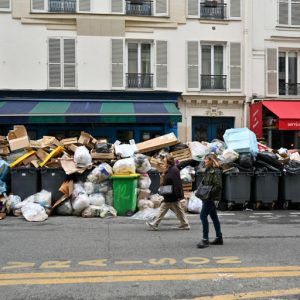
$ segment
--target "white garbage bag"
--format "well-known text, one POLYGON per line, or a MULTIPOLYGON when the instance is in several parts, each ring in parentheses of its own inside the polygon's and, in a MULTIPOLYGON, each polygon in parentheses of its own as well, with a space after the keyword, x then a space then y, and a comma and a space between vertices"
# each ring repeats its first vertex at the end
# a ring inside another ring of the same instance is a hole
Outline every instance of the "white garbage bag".
POLYGON ((140 178, 139 176, 138 187, 141 189, 149 189, 149 188, 151 184, 151 180, 148 174, 141 174, 140 178))
POLYGON ((74 189, 72 195, 73 199, 77 198, 78 196, 82 194, 86 194, 86 192, 83 186, 83 183, 81 182, 77 182, 79 183, 74 184, 74 189))
POLYGON ((203 157, 210 152, 210 149, 206 146, 200 143, 200 142, 195 141, 193 142, 188 142, 187 144, 191 151, 192 155, 192 159, 198 161, 202 160, 203 157))
POLYGON ((131 144, 121 144, 120 141, 117 141, 114 143, 115 153, 123 158, 132 157, 137 150, 136 143, 135 145, 134 140, 130 140, 131 144))
POLYGON ((101 193, 96 193, 89 195, 89 197, 90 205, 99 206, 105 205, 105 198, 103 194, 101 193))
POLYGON ((98 166, 88 175, 87 180, 93 183, 100 183, 108 179, 113 173, 113 171, 110 165, 106 163, 103 163, 98 166))
POLYGON ((81 147, 77 147, 74 156, 74 160, 76 164, 77 167, 81 167, 84 168, 90 166, 92 162, 92 158, 88 150, 85 146, 79 146, 81 147))
POLYGON ((5 206, 7 214, 10 214, 10 212, 15 212, 13 211, 17 209, 16 206, 19 203, 21 203, 21 198, 19 196, 15 195, 10 195, 7 199, 5 203, 5 206))
POLYGON ((90 205, 90 201, 88 195, 86 194, 80 194, 79 196, 72 201, 72 206, 74 210, 73 213, 75 215, 80 215, 82 211, 90 205))
POLYGON ((26 220, 32 222, 38 222, 45 221, 48 217, 48 216, 44 208, 40 205, 36 203, 28 202, 21 208, 21 210, 23 215, 26 220))
MULTIPOLYGON (((159 212, 159 208, 146 208, 146 209, 139 211, 131 217, 131 219, 142 220, 146 220, 151 221, 156 217, 159 212)), ((165 218, 176 218, 176 216, 174 212, 170 210, 169 210, 164 217, 165 218)))
POLYGON ((113 190, 109 190, 105 195, 105 204, 109 206, 113 206, 114 201, 113 200, 113 190))
POLYGON ((154 208, 154 203, 150 200, 144 199, 142 199, 138 201, 138 208, 139 210, 143 210, 147 208, 154 208))
POLYGON ((143 174, 149 172, 147 171, 151 170, 151 165, 146 155, 140 154, 136 154, 135 156, 134 154, 134 159, 136 168, 136 172, 139 173, 143 174))
POLYGON ((100 217, 101 206, 100 208, 100 206, 90 205, 90 206, 84 209, 81 214, 82 217, 87 218, 100 217))
POLYGON ((119 160, 114 164, 113 169, 113 173, 116 174, 133 174, 136 172, 135 163, 133 158, 126 158, 128 159, 123 159, 119 160))
POLYGON ((116 217, 117 216, 117 212, 112 206, 104 205, 100 207, 100 218, 112 217, 116 217))
POLYGON ((203 202, 202 204, 202 200, 196 197, 194 193, 192 193, 188 203, 188 211, 191 212, 196 213, 200 213, 202 208, 203 202))

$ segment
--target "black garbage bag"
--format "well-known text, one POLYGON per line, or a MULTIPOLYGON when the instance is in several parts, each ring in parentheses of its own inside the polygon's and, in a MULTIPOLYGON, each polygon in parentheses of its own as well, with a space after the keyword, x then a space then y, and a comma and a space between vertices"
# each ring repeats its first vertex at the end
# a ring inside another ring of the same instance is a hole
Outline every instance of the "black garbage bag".
POLYGON ((267 163, 267 165, 272 165, 270 166, 274 167, 279 170, 283 170, 283 166, 277 158, 276 154, 270 152, 264 151, 266 152, 261 152, 257 154, 257 160, 267 163))
POLYGON ((181 170, 187 166, 191 166, 195 168, 196 167, 199 165, 199 162, 194 160, 187 160, 180 162, 177 166, 179 170, 181 170))
MULTIPOLYGON (((253 169, 253 165, 254 159, 252 154, 250 153, 240 153, 237 163, 240 167, 244 169, 251 170, 253 169)), ((238 165, 237 167, 239 168, 238 165)))
POLYGON ((241 165, 236 163, 232 163, 232 165, 236 168, 240 170, 238 171, 245 172, 253 172, 253 168, 254 170, 253 166, 249 168, 246 168, 241 165))
POLYGON ((276 172, 281 172, 282 170, 282 165, 280 169, 273 166, 269 164, 264 161, 260 160, 257 159, 255 162, 255 167, 257 168, 266 167, 269 171, 276 172))
POLYGON ((109 153, 111 148, 111 144, 107 143, 97 143, 95 149, 96 149, 96 153, 109 153))
POLYGON ((181 143, 171 146, 170 147, 170 152, 172 152, 188 148, 188 146, 186 144, 181 143))
POLYGON ((290 161, 286 164, 284 166, 286 173, 293 174, 300 174, 300 162, 298 161, 293 160, 291 161, 290 161))

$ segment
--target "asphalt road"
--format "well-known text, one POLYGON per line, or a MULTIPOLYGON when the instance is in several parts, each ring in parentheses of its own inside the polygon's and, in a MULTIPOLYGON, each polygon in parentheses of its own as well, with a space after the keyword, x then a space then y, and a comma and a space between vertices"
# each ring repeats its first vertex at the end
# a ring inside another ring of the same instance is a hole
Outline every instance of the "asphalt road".
MULTIPOLYGON (((86 219, 74 217, 52 217, 42 223, 30 223, 21 218, 8 217, 0 222, 0 300, 47 299, 205 299, 300 299, 300 211, 274 211, 258 212, 246 211, 220 213, 220 217, 225 244, 221 246, 211 246, 205 249, 197 249, 196 245, 201 237, 201 227, 197 215, 189 216, 191 231, 180 231, 174 228, 178 224, 176 219, 163 220, 158 232, 149 231, 143 221, 120 217, 112 219, 86 219)), ((211 225, 211 238, 215 236, 211 225)))

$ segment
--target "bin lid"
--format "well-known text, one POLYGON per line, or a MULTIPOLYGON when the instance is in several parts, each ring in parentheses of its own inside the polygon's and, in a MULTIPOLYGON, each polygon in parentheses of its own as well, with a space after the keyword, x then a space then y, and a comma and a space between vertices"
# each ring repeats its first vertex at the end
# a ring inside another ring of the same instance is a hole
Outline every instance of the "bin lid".
POLYGON ((110 178, 115 179, 134 179, 140 177, 140 174, 115 174, 110 177, 110 178))

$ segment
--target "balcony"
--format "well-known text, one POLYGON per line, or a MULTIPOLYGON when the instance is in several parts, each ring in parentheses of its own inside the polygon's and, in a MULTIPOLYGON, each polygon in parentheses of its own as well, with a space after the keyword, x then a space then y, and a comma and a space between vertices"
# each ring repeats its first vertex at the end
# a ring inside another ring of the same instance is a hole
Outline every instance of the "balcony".
POLYGON ((227 78, 227 76, 225 75, 201 75, 201 90, 226 90, 227 78))
POLYGON ((225 19, 227 16, 227 5, 224 3, 219 3, 216 1, 205 1, 207 2, 200 3, 200 18, 207 19, 225 19))
POLYGON ((141 16, 149 16, 153 15, 153 2, 151 1, 147 1, 127 0, 126 3, 126 15, 141 16))
POLYGON ((300 83, 285 83, 279 82, 279 95, 291 96, 295 96, 300 95, 300 83))
POLYGON ((49 12, 56 13, 76 13, 76 0, 49 0, 49 12))
POLYGON ((126 73, 126 87, 129 88, 153 88, 153 74, 131 73, 126 73))

